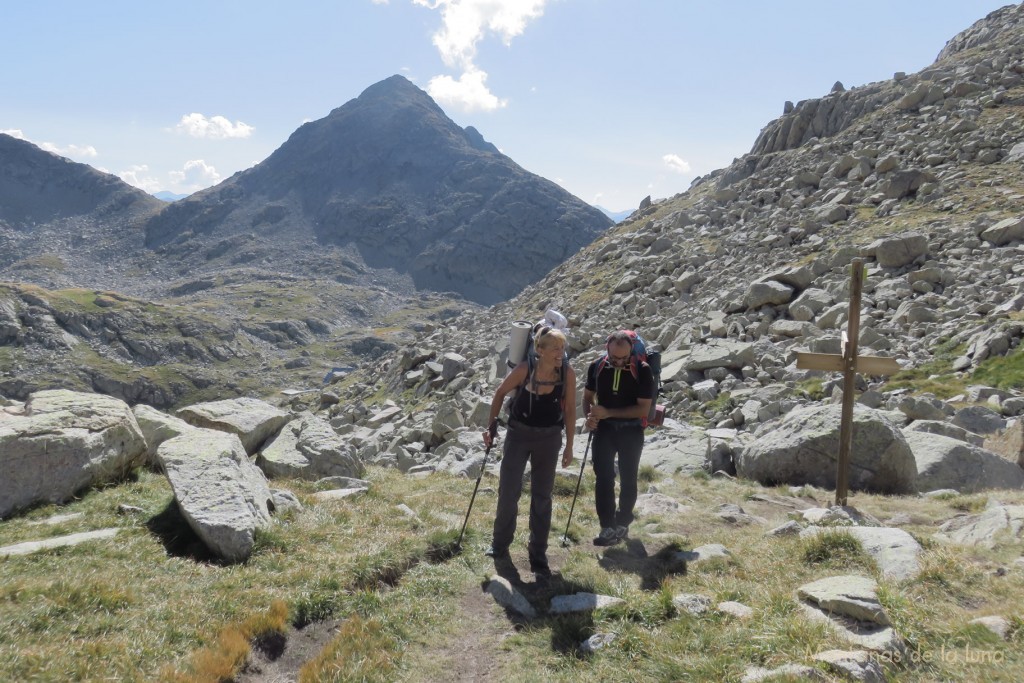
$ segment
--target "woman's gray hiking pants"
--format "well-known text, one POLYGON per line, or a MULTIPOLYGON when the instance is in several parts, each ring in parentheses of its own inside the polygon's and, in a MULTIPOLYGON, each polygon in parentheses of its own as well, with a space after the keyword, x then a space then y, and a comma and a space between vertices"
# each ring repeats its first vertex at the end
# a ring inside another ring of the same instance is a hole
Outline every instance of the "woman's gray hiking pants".
POLYGON ((498 551, 505 551, 513 540, 517 524, 518 504, 523 489, 523 477, 527 462, 531 461, 531 496, 529 520, 530 538, 528 547, 530 559, 546 566, 546 553, 552 513, 552 494, 557 463, 562 447, 562 427, 532 428, 511 421, 503 448, 503 457, 500 468, 497 509, 493 529, 492 547, 498 551))

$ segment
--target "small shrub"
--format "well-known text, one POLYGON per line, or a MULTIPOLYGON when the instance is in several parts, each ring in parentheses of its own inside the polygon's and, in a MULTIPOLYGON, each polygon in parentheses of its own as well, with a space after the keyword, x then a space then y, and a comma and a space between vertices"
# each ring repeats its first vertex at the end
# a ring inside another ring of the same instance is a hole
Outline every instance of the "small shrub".
POLYGON ((838 528, 820 533, 804 541, 802 545, 802 559, 807 565, 823 564, 840 567, 844 566, 857 565, 872 567, 874 563, 865 552, 860 541, 848 532, 838 528))
POLYGON ((639 468, 638 475, 638 484, 651 484, 660 478, 660 475, 657 469, 651 465, 644 465, 639 468))

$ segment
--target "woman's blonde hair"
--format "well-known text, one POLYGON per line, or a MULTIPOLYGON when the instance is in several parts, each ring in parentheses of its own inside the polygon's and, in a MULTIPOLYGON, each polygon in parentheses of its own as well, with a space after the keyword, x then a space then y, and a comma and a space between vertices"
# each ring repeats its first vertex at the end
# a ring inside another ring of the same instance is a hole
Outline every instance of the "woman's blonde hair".
POLYGON ((534 335, 534 346, 539 349, 543 348, 547 348, 549 340, 556 340, 562 342, 563 348, 567 343, 567 339, 564 333, 559 329, 547 326, 541 326, 534 335))

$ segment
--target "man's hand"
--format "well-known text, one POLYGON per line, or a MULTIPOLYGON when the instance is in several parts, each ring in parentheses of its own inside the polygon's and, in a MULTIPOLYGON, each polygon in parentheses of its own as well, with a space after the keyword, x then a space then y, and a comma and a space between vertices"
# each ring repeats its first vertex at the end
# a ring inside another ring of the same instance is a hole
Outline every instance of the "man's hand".
POLYGON ((608 417, 609 413, 608 409, 599 405, 594 405, 591 410, 588 419, 595 419, 595 422, 608 417))
POLYGON ((572 449, 567 445, 564 449, 561 464, 562 462, 562 467, 568 467, 573 459, 572 449))

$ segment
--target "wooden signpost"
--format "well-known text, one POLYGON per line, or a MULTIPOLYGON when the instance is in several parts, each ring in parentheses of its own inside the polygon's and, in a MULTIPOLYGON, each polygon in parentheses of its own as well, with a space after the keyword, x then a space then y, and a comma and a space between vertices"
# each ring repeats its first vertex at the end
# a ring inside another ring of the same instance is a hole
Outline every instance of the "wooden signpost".
POLYGON ((849 463, 852 446, 853 413, 855 388, 855 376, 858 371, 870 375, 890 375, 902 369, 895 359, 887 357, 865 356, 857 357, 861 298, 864 275, 863 260, 858 258, 852 261, 852 270, 847 330, 843 334, 841 355, 804 352, 797 352, 797 368, 801 369, 843 372, 843 387, 840 434, 840 447, 836 483, 836 505, 845 506, 847 502, 849 463))

